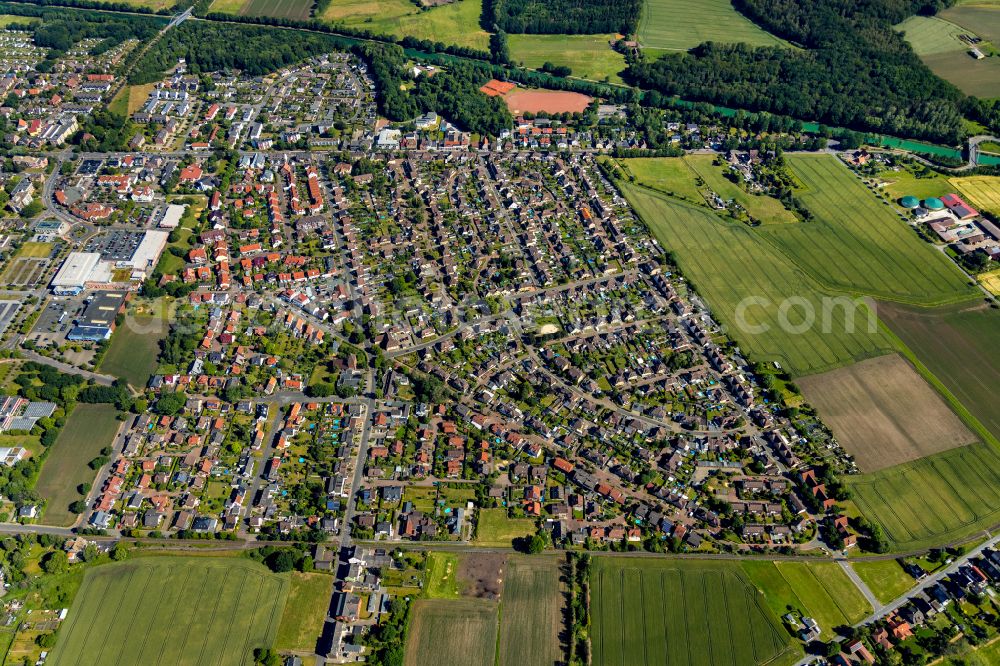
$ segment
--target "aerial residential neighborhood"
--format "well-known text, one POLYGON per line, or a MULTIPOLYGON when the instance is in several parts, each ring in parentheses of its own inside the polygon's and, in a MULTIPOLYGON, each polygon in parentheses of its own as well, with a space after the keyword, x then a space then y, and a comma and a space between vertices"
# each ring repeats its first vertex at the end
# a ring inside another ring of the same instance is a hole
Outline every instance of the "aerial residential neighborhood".
POLYGON ((964 665, 1000 663, 1000 50, 1000 8, 978 2, 851 2, 739 0, 476 0, 349 2, 342 0, 3 0, 0 14, 0 666, 177 664, 259 666, 367 663, 379 666, 964 665))

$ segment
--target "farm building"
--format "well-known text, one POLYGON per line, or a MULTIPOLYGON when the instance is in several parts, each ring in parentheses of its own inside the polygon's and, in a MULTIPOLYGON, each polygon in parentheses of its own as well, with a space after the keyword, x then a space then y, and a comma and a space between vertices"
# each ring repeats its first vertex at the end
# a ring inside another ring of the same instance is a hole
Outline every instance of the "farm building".
POLYGON ((920 202, 916 197, 912 196, 904 196, 900 201, 900 205, 907 209, 914 209, 918 207, 920 202))
POLYGON ((938 211, 942 210, 946 207, 940 198, 932 197, 924 200, 924 207, 929 210, 934 211, 938 211))
POLYGON ((979 213, 965 202, 958 194, 948 194, 941 198, 941 202, 960 220, 967 220, 978 217, 979 213))

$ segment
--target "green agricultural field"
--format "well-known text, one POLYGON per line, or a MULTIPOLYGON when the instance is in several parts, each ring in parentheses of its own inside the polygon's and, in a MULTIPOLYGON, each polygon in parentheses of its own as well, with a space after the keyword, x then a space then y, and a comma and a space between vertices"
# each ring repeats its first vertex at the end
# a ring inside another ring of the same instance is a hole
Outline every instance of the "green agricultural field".
POLYGON ((795 660, 802 653, 737 563, 634 559, 601 557, 593 559, 591 598, 591 649, 593 666, 612 666, 734 664, 742 665, 785 663, 795 660))
POLYGON ((968 299, 974 293, 951 261, 924 242, 887 206, 871 194, 853 174, 833 156, 788 156, 788 163, 805 188, 797 194, 816 218, 809 224, 762 228, 758 231, 783 252, 793 262, 827 288, 897 301, 931 305, 968 299))
POLYGON ((901 596, 914 586, 916 582, 910 575, 905 572, 899 562, 895 560, 855 561, 852 566, 858 575, 881 603, 888 603, 901 596))
POLYGON ((555 558, 539 558, 517 557, 509 559, 504 578, 501 606, 501 619, 499 637, 499 666, 520 666, 526 664, 554 664, 560 662, 563 655, 560 649, 559 634, 562 627, 562 593, 560 583, 559 560, 555 558))
POLYGON ((493 666, 495 661, 497 634, 497 607, 496 603, 475 599, 442 600, 420 599, 413 603, 409 634, 407 641, 405 661, 406 666, 425 666, 429 664, 461 664, 469 666, 493 666))
POLYGON ((428 9, 419 9, 411 0, 334 0, 320 17, 324 21, 368 29, 378 33, 413 37, 484 50, 488 49, 489 35, 479 24, 482 8, 482 0, 462 0, 428 9))
POLYGON ((292 572, 287 598, 277 631, 275 642, 275 649, 281 651, 304 651, 311 652, 315 650, 317 641, 322 632, 331 597, 333 581, 331 576, 319 573, 306 573, 292 572))
POLYGON ((646 0, 638 30, 638 39, 642 46, 651 49, 676 50, 687 50, 707 41, 736 43, 740 42, 758 46, 785 45, 784 41, 767 32, 736 11, 730 0, 700 0, 695 3, 688 0, 646 0))
POLYGON ((615 35, 558 35, 512 34, 507 37, 512 60, 531 68, 540 68, 546 61, 558 66, 566 66, 571 68, 573 76, 596 81, 622 82, 619 73, 625 69, 625 60, 623 55, 613 50, 610 45, 615 35))
POLYGON ((880 525, 896 551, 929 547, 946 540, 962 538, 1000 522, 1000 455, 989 445, 977 444, 959 448, 869 474, 845 477, 855 503, 868 519, 880 525))
POLYGON ((135 666, 157 663, 223 666, 243 666, 252 662, 252 649, 272 646, 288 589, 288 578, 273 574, 260 565, 244 559, 188 557, 151 557, 98 567, 88 571, 59 634, 59 640, 47 662, 53 666, 66 666, 84 663, 135 666))
POLYGON ((835 635, 834 627, 856 623, 871 613, 872 609, 863 596, 836 563, 812 563, 747 561, 742 566, 754 583, 762 592, 768 605, 778 617, 792 610, 814 618, 819 624, 827 640, 835 635))
MULTIPOLYGON (((886 303, 878 303, 879 316, 899 339, 912 351, 917 361, 927 368, 943 386, 987 431, 983 438, 1000 439, 1000 395, 995 388, 1000 385, 1000 346, 994 342, 1000 338, 1000 311, 990 309, 979 300, 937 308, 925 309, 886 303)), ((963 418, 977 432, 975 425, 963 418)), ((964 416, 958 407, 959 416, 964 416)))
POLYGON ((906 40, 910 43, 916 53, 921 56, 967 49, 967 45, 959 39, 959 35, 967 33, 967 31, 955 24, 937 17, 913 16, 896 26, 897 30, 902 31, 906 40))
POLYGON ((533 519, 521 518, 512 519, 508 517, 505 509, 499 509, 482 509, 478 511, 478 521, 475 541, 476 545, 499 547, 510 547, 513 539, 534 534, 536 529, 533 519))
POLYGON ((250 16, 267 16, 300 20, 309 19, 314 0, 249 0, 241 13, 250 16))
POLYGON ((46 524, 65 526, 71 525, 77 517, 68 510, 71 503, 81 498, 77 491, 77 485, 93 482, 96 474, 87 464, 100 454, 101 449, 112 444, 120 423, 116 418, 116 409, 110 404, 78 404, 73 410, 52 447, 42 467, 35 489, 47 502, 44 518, 46 524))
POLYGON ((713 312, 751 357, 761 361, 778 361, 795 376, 814 374, 893 351, 894 344, 887 335, 878 330, 875 318, 863 304, 853 304, 849 307, 824 305, 824 297, 834 295, 824 290, 807 274, 757 234, 760 229, 792 229, 802 225, 784 225, 752 229, 740 223, 724 221, 706 209, 683 203, 647 189, 621 183, 620 188, 662 246, 673 252, 683 272, 712 307, 713 312), (809 313, 815 316, 810 324, 809 313))
POLYGON ((123 324, 117 328, 112 338, 110 347, 103 358, 99 371, 123 379, 136 388, 144 388, 156 369, 160 342, 168 332, 167 323, 150 316, 129 316, 123 324))
POLYGON ((430 598, 458 598, 459 594, 457 574, 458 568, 458 556, 453 553, 433 551, 427 553, 426 562, 426 571, 427 581, 424 593, 430 598))

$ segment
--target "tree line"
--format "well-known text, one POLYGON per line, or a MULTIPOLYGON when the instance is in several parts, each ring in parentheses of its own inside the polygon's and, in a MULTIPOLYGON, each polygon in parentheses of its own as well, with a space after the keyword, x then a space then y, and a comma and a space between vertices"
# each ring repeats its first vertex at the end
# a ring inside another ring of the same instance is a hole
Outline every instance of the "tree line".
POLYGON ((642 0, 484 0, 481 24, 488 31, 500 29, 509 33, 550 34, 590 34, 613 33, 631 34, 636 30, 642 7, 642 0))
POLYGON ((917 11, 933 11, 938 5, 908 0, 891 0, 876 3, 869 0, 842 0, 833 4, 824 0, 736 0, 735 6, 753 20, 778 35, 802 45, 805 49, 705 43, 686 53, 669 54, 654 61, 638 56, 626 71, 625 77, 636 85, 670 95, 805 118, 859 130, 882 132, 955 144, 964 136, 960 106, 964 98, 959 89, 937 77, 922 62, 892 25, 917 11))

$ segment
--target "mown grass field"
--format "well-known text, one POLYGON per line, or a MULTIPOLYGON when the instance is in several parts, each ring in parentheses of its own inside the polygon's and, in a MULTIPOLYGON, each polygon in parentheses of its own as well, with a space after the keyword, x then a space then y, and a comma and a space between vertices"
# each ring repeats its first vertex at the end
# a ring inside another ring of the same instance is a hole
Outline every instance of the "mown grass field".
POLYGON ((991 309, 978 300, 970 302, 929 309, 902 306, 889 303, 878 303, 879 316, 917 358, 943 385, 982 425, 995 438, 1000 439, 1000 392, 996 391, 1000 383, 1000 345, 995 343, 1000 337, 1000 311, 991 309))
POLYGON ((328 22, 369 29, 378 33, 413 37, 485 50, 488 49, 489 35, 479 24, 482 8, 482 0, 462 0, 428 9, 419 9, 409 0, 344 0, 331 2, 320 18, 328 22))
POLYGON ((0 14, 0 28, 5 28, 11 25, 29 25, 40 21, 40 19, 35 17, 30 17, 0 14))
POLYGON ((911 195, 922 200, 931 197, 939 197, 955 189, 946 177, 935 172, 930 172, 921 177, 908 170, 882 172, 879 177, 886 182, 883 190, 896 202, 904 196, 911 195))
POLYGON ((331 576, 319 573, 308 573, 292 572, 287 597, 278 627, 274 644, 276 651, 315 651, 317 640, 322 632, 324 622, 330 602, 333 580, 331 576))
POLYGON ((855 503, 868 519, 880 525, 896 550, 909 550, 932 546, 946 539, 958 539, 1000 522, 1000 457, 990 445, 976 444, 955 449, 869 474, 845 477, 855 503))
POLYGON ((948 181, 970 204, 982 210, 1000 214, 1000 177, 994 176, 969 176, 965 177, 953 178, 948 181))
POLYGON ((533 520, 524 518, 518 519, 509 519, 505 509, 499 509, 481 509, 478 513, 478 523, 475 541, 476 545, 503 547, 509 547, 514 538, 530 535, 535 533, 536 528, 533 520))
POLYGON ((919 16, 913 16, 896 26, 897 30, 902 31, 906 40, 910 43, 914 51, 921 56, 967 49, 966 44, 959 39, 959 35, 969 32, 955 24, 937 17, 919 16))
POLYGON ((100 372, 123 379, 136 388, 144 388, 157 367, 157 358, 159 354, 159 343, 168 332, 166 323, 149 316, 132 316, 126 318, 125 323, 117 328, 111 340, 111 345, 100 364, 100 372))
POLYGON ((696 175, 688 165, 684 158, 634 158, 617 160, 617 164, 621 166, 627 174, 635 178, 637 183, 664 193, 672 197, 683 199, 690 203, 698 205, 704 205, 705 201, 695 181, 696 175))
MULTIPOLYGON (((683 203, 647 189, 623 183, 620 188, 661 245, 674 253, 682 271, 705 298, 715 314, 746 354, 762 362, 777 361, 796 377, 814 374, 893 351, 895 345, 878 327, 873 315, 864 304, 856 303, 848 307, 824 307, 824 298, 832 295, 745 224, 724 221, 708 210, 683 203)), ((783 225, 775 229, 790 229, 799 225, 783 225)))
POLYGON ((897 301, 931 305, 966 299, 974 294, 961 273, 949 259, 919 239, 913 231, 876 197, 837 159, 828 155, 816 156, 796 155, 787 157, 789 165, 805 188, 797 194, 816 218, 809 224, 762 228, 758 231, 778 247, 794 262, 828 288, 897 301))
POLYGON ((53 248, 53 243, 28 241, 22 244, 19 248, 15 256, 21 258, 49 258, 53 248))
POLYGON ((100 454, 101 449, 111 445, 120 423, 116 418, 116 409, 110 404, 78 404, 69 416, 52 447, 42 467, 34 489, 48 501, 43 519, 46 524, 64 526, 72 524, 77 516, 69 511, 69 505, 81 497, 77 491, 78 484, 93 482, 97 472, 89 467, 88 463, 100 454))
POLYGON ((592 631, 592 665, 599 666, 738 664, 745 666, 794 660, 801 653, 737 563, 623 559, 600 557, 593 560, 591 595, 592 631))
POLYGON ((525 664, 545 665, 558 663, 563 656, 559 641, 559 634, 562 627, 561 605, 563 601, 560 580, 559 561, 555 558, 518 558, 509 559, 505 576, 501 604, 501 617, 499 637, 499 666, 521 666, 525 664))
POLYGON ((741 42, 759 46, 785 45, 782 40, 767 32, 736 11, 729 0, 699 0, 696 4, 686 0, 645 0, 637 34, 640 44, 646 48, 670 50, 687 50, 706 41, 725 42, 741 42))
POLYGON ((507 37, 512 60, 531 68, 540 68, 546 61, 558 66, 566 66, 571 68, 573 76, 598 81, 622 82, 619 74, 625 67, 625 60, 623 55, 613 50, 610 44, 615 35, 552 35, 512 34, 507 37))
POLYGON ((262 566, 248 560, 228 558, 149 557, 90 569, 59 633, 59 640, 47 662, 53 666, 84 664, 116 664, 120 666, 145 666, 149 664, 188 664, 194 666, 244 666, 252 661, 253 648, 272 646, 287 593, 288 578, 270 573, 262 566))
POLYGON ((813 563, 746 561, 741 564, 751 580, 763 594, 769 607, 778 618, 792 610, 817 620, 822 630, 824 638, 829 639, 836 634, 834 627, 856 623, 873 611, 862 594, 836 563, 813 563))
POLYGON ((408 666, 459 664, 470 666, 493 666, 495 661, 497 633, 497 607, 495 603, 476 599, 441 600, 435 599, 419 599, 414 602, 404 664, 408 666))
POLYGON ((853 455, 862 472, 872 472, 977 441, 976 437, 951 410, 938 393, 901 356, 893 354, 871 359, 826 373, 801 379, 799 385, 806 399, 832 429, 841 445, 853 455))
POLYGON ((457 598, 459 595, 457 575, 458 565, 458 556, 453 553, 431 551, 427 553, 426 563, 427 581, 425 592, 429 598, 457 598))
POLYGON ((881 603, 888 603, 903 595, 916 584, 915 580, 903 570, 902 566, 895 560, 877 560, 879 561, 852 562, 853 569, 881 603))

